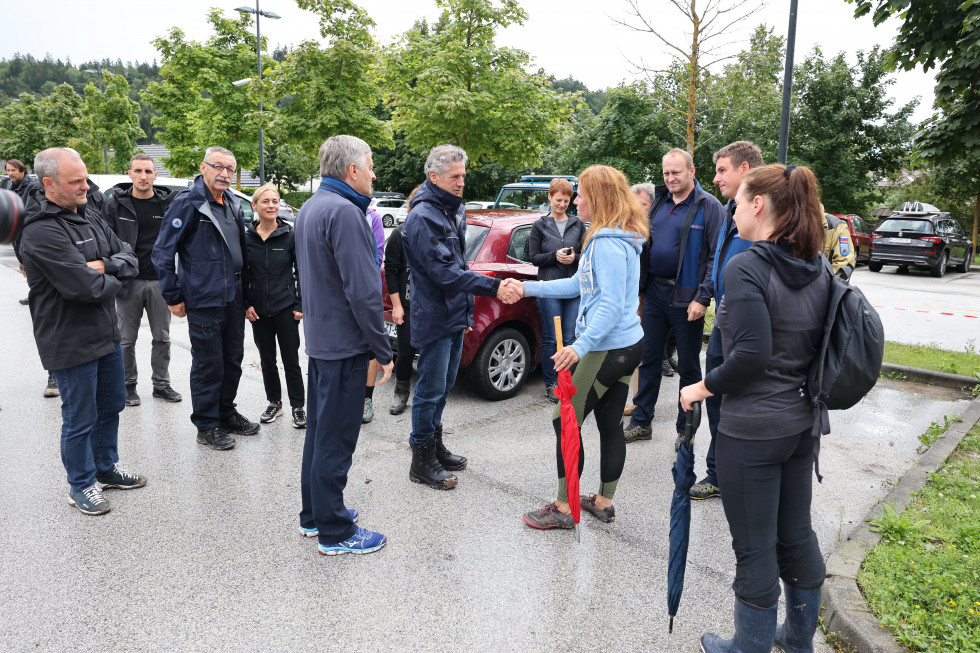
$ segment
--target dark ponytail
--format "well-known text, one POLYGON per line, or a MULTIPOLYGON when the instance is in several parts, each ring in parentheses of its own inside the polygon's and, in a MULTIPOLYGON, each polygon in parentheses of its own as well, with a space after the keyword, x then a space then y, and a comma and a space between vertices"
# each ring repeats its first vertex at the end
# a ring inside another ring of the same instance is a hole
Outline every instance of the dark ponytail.
POLYGON ((751 169, 742 181, 747 197, 767 196, 772 204, 772 212, 775 219, 770 239, 777 242, 782 241, 789 245, 795 257, 808 260, 820 254, 823 246, 823 221, 817 179, 811 170, 804 166, 774 164, 751 169))

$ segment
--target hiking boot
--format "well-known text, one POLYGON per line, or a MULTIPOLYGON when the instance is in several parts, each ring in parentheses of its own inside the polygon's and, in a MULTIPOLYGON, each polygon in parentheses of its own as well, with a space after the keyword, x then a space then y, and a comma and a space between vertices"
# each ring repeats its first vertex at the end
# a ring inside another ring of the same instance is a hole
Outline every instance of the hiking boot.
POLYGON ((436 456, 439 463, 445 470, 452 471, 461 471, 465 469, 467 465, 467 460, 465 457, 452 454, 443 443, 443 430, 442 425, 438 425, 433 437, 435 441, 436 456))
POLYGON ((307 425, 307 419, 305 410, 301 407, 292 409, 292 424, 294 428, 301 429, 305 429, 307 425))
POLYGON ((182 401, 182 396, 174 390, 170 385, 159 388, 154 388, 151 396, 171 403, 174 403, 182 401))
POLYGON ((109 502, 103 495, 97 484, 94 484, 80 491, 70 490, 68 498, 69 504, 78 508, 83 514, 90 515, 99 515, 107 513, 112 509, 109 502))
POLYGON ((103 485, 102 489, 117 489, 126 490, 144 487, 147 483, 147 478, 138 474, 134 474, 124 471, 115 465, 110 471, 96 474, 96 481, 103 485))
POLYGON ((273 422, 285 412, 281 401, 279 402, 270 402, 267 408, 260 416, 260 423, 269 423, 273 422))
POLYGON ((559 403, 560 399, 555 393, 555 389, 557 388, 557 383, 553 384, 546 385, 546 395, 549 401, 553 403, 559 403))
POLYGON ((372 421, 374 416, 373 403, 373 399, 367 396, 364 401, 364 408, 362 416, 362 423, 366 424, 372 421))
POLYGON ((372 553, 379 550, 385 546, 387 539, 383 534, 374 532, 358 527, 354 535, 345 541, 330 545, 318 544, 318 550, 320 554, 328 556, 335 556, 349 553, 356 554, 365 554, 372 553))
POLYGON ((674 377, 674 371, 669 362, 668 359, 664 359, 662 363, 662 376, 667 377, 674 377))
MULTIPOLYGON (((299 529, 301 535, 311 538, 318 536, 318 530, 315 526, 311 528, 300 526, 299 529)), ((353 522, 357 523, 359 516, 358 510, 353 508, 347 508, 348 512, 350 515, 353 522)))
POLYGON ((433 434, 425 442, 417 444, 411 443, 412 459, 410 470, 410 481, 425 484, 436 489, 447 490, 454 488, 458 482, 457 477, 444 469, 437 458, 435 437, 433 434))
POLYGON ((648 425, 644 426, 636 423, 631 420, 631 421, 628 427, 624 432, 625 440, 628 443, 640 440, 652 440, 652 428, 648 425))
POLYGON ((549 503, 540 510, 529 512, 523 516, 525 523, 533 528, 545 530, 555 528, 569 529, 574 528, 575 524, 571 514, 564 514, 559 511, 555 503, 549 503))
POLYGON ((596 495, 581 495, 580 502, 581 509, 591 514, 604 523, 615 522, 615 511, 612 505, 604 509, 599 509, 595 504, 596 495))
POLYGON ((141 405, 141 400, 139 396, 136 391, 136 385, 126 385, 126 394, 125 405, 129 407, 141 405))
POLYGON ((400 415, 406 408, 410 392, 410 381, 396 381, 394 392, 394 402, 389 410, 389 414, 394 415, 400 415))
POLYGON ((699 481, 690 490, 689 494, 692 499, 700 500, 718 497, 720 498, 720 491, 719 487, 710 483, 706 480, 699 481))
POLYGON ((236 411, 236 412, 220 421, 220 429, 230 435, 234 435, 247 436, 256 434, 260 429, 260 424, 249 422, 246 418, 236 411))
POLYGON ((44 389, 43 394, 44 397, 56 397, 60 395, 56 380, 52 373, 49 372, 48 377, 46 388, 44 389))
POLYGON ((225 450, 233 448, 237 441, 220 428, 216 427, 211 429, 198 431, 197 442, 215 450, 225 450))

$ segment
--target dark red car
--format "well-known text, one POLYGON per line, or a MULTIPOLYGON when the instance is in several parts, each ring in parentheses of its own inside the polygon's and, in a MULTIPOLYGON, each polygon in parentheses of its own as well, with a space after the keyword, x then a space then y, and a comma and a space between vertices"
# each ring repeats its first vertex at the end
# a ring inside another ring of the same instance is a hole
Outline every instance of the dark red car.
MULTIPOLYGON (((475 296, 474 328, 465 336, 460 366, 480 395, 492 400, 506 399, 516 394, 539 361, 541 338, 537 305, 534 299, 525 299, 511 305, 504 304, 495 298, 475 296)), ((506 278, 512 277, 523 281, 536 279, 537 268, 529 262, 528 243, 532 224, 540 216, 534 213, 499 210, 467 212, 466 254, 470 270, 493 277, 506 278)), ((391 302, 384 287, 385 318, 393 349, 396 349, 395 326, 391 317, 391 302)))
POLYGON ((870 261, 872 236, 864 219, 857 215, 853 214, 831 214, 838 218, 845 220, 848 224, 853 247, 855 251, 857 264, 870 261))

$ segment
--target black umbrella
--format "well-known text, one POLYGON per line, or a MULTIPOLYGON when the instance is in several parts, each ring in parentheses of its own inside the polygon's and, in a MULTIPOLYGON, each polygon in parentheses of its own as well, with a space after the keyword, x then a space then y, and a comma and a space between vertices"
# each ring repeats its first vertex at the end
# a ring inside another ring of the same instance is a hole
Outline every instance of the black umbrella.
POLYGON ((701 402, 695 402, 687 413, 685 431, 679 442, 676 460, 672 471, 675 484, 671 505, 669 541, 669 556, 667 586, 667 597, 669 621, 669 633, 672 633, 673 621, 676 616, 683 588, 689 540, 691 505, 690 490, 695 481, 693 444, 694 436, 700 423, 701 413, 701 402))

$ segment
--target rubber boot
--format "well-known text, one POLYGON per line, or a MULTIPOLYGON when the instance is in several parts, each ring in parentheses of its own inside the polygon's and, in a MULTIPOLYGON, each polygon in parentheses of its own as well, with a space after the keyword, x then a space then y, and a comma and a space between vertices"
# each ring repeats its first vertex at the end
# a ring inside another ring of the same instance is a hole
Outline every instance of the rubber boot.
POLYGON ((731 640, 724 640, 709 632, 701 637, 701 648, 703 653, 770 653, 774 641, 777 618, 777 605, 770 608, 763 608, 747 603, 736 597, 734 609, 735 637, 731 640))
POLYGON ((461 471, 465 469, 467 465, 467 460, 465 457, 452 454, 443 443, 443 432, 442 425, 438 425, 434 435, 437 459, 443 468, 450 471, 461 471))
POLYGON ((777 648, 785 653, 813 653, 813 639, 818 623, 822 589, 802 589, 784 582, 784 592, 786 603, 786 621, 777 627, 774 644, 777 648))
POLYGON ((446 471, 439 462, 436 456, 435 436, 433 434, 425 442, 418 444, 410 443, 412 451, 412 461, 410 471, 410 481, 421 483, 437 489, 447 490, 455 487, 459 481, 456 476, 446 471))
POLYGON ((389 414, 394 415, 398 415, 405 411, 409 397, 410 389, 410 381, 396 381, 394 392, 394 403, 389 410, 389 414))

